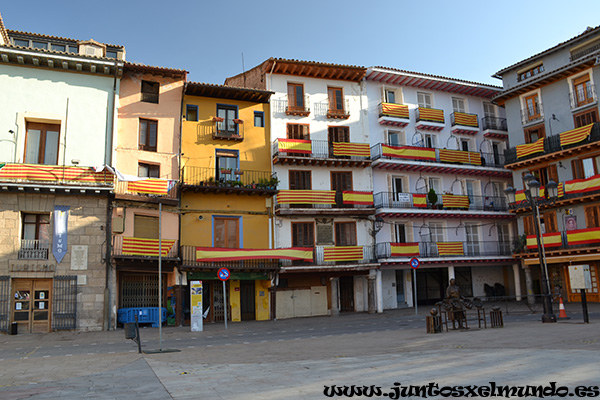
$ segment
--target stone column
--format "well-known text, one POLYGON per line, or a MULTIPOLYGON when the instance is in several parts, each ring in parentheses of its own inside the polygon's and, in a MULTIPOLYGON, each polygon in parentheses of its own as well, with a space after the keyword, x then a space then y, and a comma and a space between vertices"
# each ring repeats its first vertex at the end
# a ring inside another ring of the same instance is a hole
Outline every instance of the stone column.
POLYGON ((533 284, 530 267, 525 265, 523 265, 523 269, 525 273, 526 286, 527 296, 527 301, 530 307, 533 307, 535 304, 535 299, 533 289, 533 284))
POLYGON ((376 296, 375 281, 375 277, 370 275, 367 277, 368 285, 368 310, 369 314, 372 314, 376 312, 377 305, 376 304, 376 296))
POLYGON ((515 292, 516 300, 521 302, 522 298, 520 276, 519 264, 513 264, 513 271, 515 287, 515 292))
POLYGON ((455 279, 455 271, 454 266, 448 266, 448 282, 445 282, 446 286, 448 285, 450 279, 455 279))
POLYGON ((331 279, 330 277, 331 292, 331 296, 330 300, 331 304, 331 316, 339 316, 340 311, 339 308, 339 278, 337 277, 332 277, 331 279))
POLYGON ((377 312, 382 314, 383 310, 383 293, 382 278, 382 274, 381 270, 376 270, 376 286, 377 312))

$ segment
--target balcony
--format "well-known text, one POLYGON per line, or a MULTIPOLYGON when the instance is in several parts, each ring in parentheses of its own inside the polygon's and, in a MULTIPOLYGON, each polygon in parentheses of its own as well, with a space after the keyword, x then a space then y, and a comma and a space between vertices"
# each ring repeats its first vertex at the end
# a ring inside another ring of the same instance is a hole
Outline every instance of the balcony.
POLYGON ((47 260, 50 246, 48 241, 35 240, 23 239, 21 242, 21 246, 18 252, 18 259, 29 260, 47 260))
POLYGON ((333 167, 367 167, 371 165, 369 143, 357 143, 333 142, 317 140, 278 139, 273 142, 272 146, 273 164, 306 165, 311 165, 333 167))
MULTIPOLYGON (((195 246, 183 245, 185 246, 181 246, 182 264, 182 269, 207 269, 215 272, 215 280, 216 278, 216 272, 221 268, 225 267, 231 270, 254 270, 258 271, 273 270, 279 270, 279 259, 254 259, 231 261, 211 261, 213 262, 199 261, 197 258, 197 247, 195 246)), ((238 249, 231 249, 232 251, 238 249)))
POLYGON ((272 105, 275 113, 284 113, 290 116, 299 116, 306 117, 310 115, 310 108, 309 97, 308 95, 304 95, 300 102, 292 102, 292 105, 290 105, 288 95, 283 99, 272 99, 272 105))
POLYGON ((396 243, 386 242, 377 244, 376 251, 378 260, 398 258, 407 261, 414 257, 418 257, 420 261, 429 258, 437 258, 458 259, 463 260, 467 257, 493 257, 512 258, 512 254, 513 244, 508 241, 466 241, 445 242, 430 242, 430 241, 406 243, 396 243))
POLYGON ((214 193, 258 195, 272 196, 277 193, 278 180, 275 174, 268 171, 263 171, 224 169, 215 169, 217 168, 187 166, 182 169, 182 191, 190 191, 208 193, 214 193))
POLYGON ((505 159, 502 154, 463 151, 412 146, 391 146, 383 143, 379 143, 371 148, 371 152, 374 168, 389 170, 407 170, 421 172, 436 172, 441 173, 509 177, 511 172, 504 170, 505 159))
POLYGON ((114 182, 114 175, 106 169, 96 173, 93 167, 64 166, 33 164, 15 164, 9 163, 2 165, 0 162, 0 189, 6 191, 20 191, 58 193, 77 193, 96 194, 112 190, 114 182))
POLYGON ((242 141, 244 138, 244 121, 240 119, 236 119, 225 121, 221 118, 217 117, 214 117, 213 120, 214 125, 212 127, 212 138, 215 140, 223 140, 242 141))
POLYGON ((489 116, 486 116, 481 119, 481 126, 484 132, 484 137, 491 138, 507 140, 508 134, 507 122, 506 118, 493 117, 489 116))
POLYGON ((580 109, 597 103, 597 97, 595 89, 595 85, 590 84, 585 86, 577 86, 574 92, 569 94, 571 110, 576 111, 580 109))
POLYGON ((378 122, 380 125, 400 127, 404 127, 410 123, 409 114, 409 110, 408 105, 399 104, 391 103, 380 103, 378 107, 379 107, 379 117, 378 122))
POLYGON ((164 204, 171 204, 176 205, 178 202, 178 186, 175 184, 171 184, 168 180, 154 179, 147 179, 149 180, 131 182, 123 181, 117 181, 114 188, 116 199, 156 203, 161 202, 164 204), (144 183, 145 181, 147 188, 139 188, 140 183, 144 183))
POLYGON ((281 260, 282 272, 307 269, 312 271, 325 270, 336 270, 361 269, 361 264, 366 269, 370 268, 376 262, 373 246, 362 246, 314 246, 314 257, 313 261, 300 260, 296 261, 286 260, 281 260))
POLYGON ((113 252, 112 254, 114 258, 138 260, 142 259, 149 260, 158 260, 160 247, 161 258, 168 260, 178 260, 178 239, 172 239, 162 238, 159 245, 159 239, 129 237, 121 236, 113 236, 113 252))
POLYGON ((519 168, 531 165, 537 162, 536 158, 542 156, 548 161, 555 160, 562 158, 564 150, 569 150, 569 156, 572 157, 578 154, 576 148, 581 147, 581 151, 591 151, 588 147, 592 144, 596 145, 600 144, 600 123, 594 123, 589 133, 585 131, 589 125, 548 137, 544 138, 542 146, 534 151, 521 151, 527 147, 536 144, 520 145, 516 147, 510 148, 505 151, 506 163, 508 165, 519 162, 509 168, 519 167, 519 168), (580 132, 581 136, 577 136, 580 132))
POLYGON ((416 128, 418 129, 436 131, 441 131, 445 126, 445 122, 443 110, 439 109, 420 107, 416 108, 416 128))
MULTIPOLYGON (((543 234, 543 246, 547 256, 549 252, 563 252, 567 251, 573 253, 592 252, 597 253, 598 246, 600 246, 600 228, 583 228, 585 229, 569 230, 543 234)), ((533 256, 537 257, 538 249, 535 235, 528 235, 521 247, 516 249, 514 253, 528 253, 533 256)))
POLYGON ((541 104, 536 103, 535 105, 529 106, 524 109, 521 109, 521 115, 522 125, 528 125, 539 122, 543 122, 544 116, 543 108, 541 104))
POLYGON ((329 101, 315 103, 315 113, 319 116, 324 116, 329 119, 347 119, 350 117, 349 106, 349 102, 347 99, 344 101, 342 101, 342 107, 332 107, 329 101))
POLYGON ((312 190, 281 190, 277 196, 275 208, 276 215, 369 215, 374 214, 373 197, 373 192, 357 191, 312 190))
POLYGON ((479 132, 479 125, 477 117, 477 114, 471 114, 460 112, 452 112, 451 117, 452 133, 459 134, 463 134, 474 135, 479 132))

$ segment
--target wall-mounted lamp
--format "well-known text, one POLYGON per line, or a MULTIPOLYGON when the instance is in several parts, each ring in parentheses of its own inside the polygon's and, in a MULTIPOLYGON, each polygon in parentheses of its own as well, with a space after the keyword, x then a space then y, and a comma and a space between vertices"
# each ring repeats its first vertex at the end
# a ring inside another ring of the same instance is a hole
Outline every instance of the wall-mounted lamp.
POLYGON ((383 228, 384 224, 385 223, 383 218, 381 216, 377 216, 374 223, 374 232, 377 233, 383 228))

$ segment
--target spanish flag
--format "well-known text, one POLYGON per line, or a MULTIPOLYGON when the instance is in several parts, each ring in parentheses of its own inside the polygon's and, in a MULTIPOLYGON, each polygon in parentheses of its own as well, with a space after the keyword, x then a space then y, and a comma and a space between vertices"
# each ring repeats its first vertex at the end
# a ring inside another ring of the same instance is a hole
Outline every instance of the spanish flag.
POLYGON ((335 204, 335 191, 331 191, 325 190, 321 191, 313 190, 281 190, 277 195, 277 202, 280 204, 335 204))
POLYGON ((337 246, 333 247, 324 247, 324 262, 347 261, 355 261, 363 259, 363 246, 337 246))
POLYGON ((581 229, 577 230, 567 231, 567 240, 569 245, 579 245, 596 244, 600 243, 600 228, 589 228, 585 229, 581 229))
POLYGON ((544 152, 544 138, 542 137, 535 142, 530 144, 516 145, 517 158, 523 157, 540 152, 544 152))
POLYGON ((453 255, 464 255, 463 242, 437 242, 438 252, 440 256, 453 255))
POLYGON ((169 180, 161 179, 155 179, 151 178, 143 180, 135 181, 129 181, 127 185, 128 185, 128 190, 132 192, 161 195, 168 195, 170 183, 169 180))
POLYGON ((278 139, 278 151, 281 152, 291 153, 308 154, 312 154, 312 143, 310 140, 290 139, 278 139))
POLYGON ((391 251, 390 257, 408 257, 419 256, 420 252, 419 251, 419 244, 416 242, 409 243, 390 243, 391 251))
POLYGON ((596 191, 600 190, 600 175, 596 175, 586 179, 581 179, 565 182, 564 187, 564 192, 569 194, 584 193, 596 191))
POLYGON ((526 196, 524 190, 520 190, 515 193, 515 202, 518 203, 522 201, 526 200, 526 196))
POLYGON ((6 164, 0 170, 0 179, 30 180, 31 181, 66 181, 99 184, 113 184, 114 180, 114 175, 108 171, 96 172, 91 168, 83 167, 66 167, 45 165, 29 164, 6 164))
POLYGON ((357 143, 337 142, 333 142, 333 152, 334 156, 349 156, 370 157, 370 148, 368 143, 357 143))
POLYGON ((481 165, 481 156, 479 153, 466 151, 456 150, 440 149, 439 151, 440 161, 444 162, 455 163, 471 164, 476 165, 481 165))
POLYGON ((421 147, 403 146, 401 147, 382 144, 382 156, 394 158, 399 158, 415 160, 421 160, 436 161, 435 149, 421 147))
POLYGON ((374 201, 372 192, 356 191, 343 191, 342 195, 343 197, 343 204, 371 205, 373 205, 374 201))
POLYGON ((443 206, 446 208, 469 208, 470 202, 468 196, 464 195, 448 195, 444 194, 442 197, 443 206))
POLYGON ((382 111, 382 115, 400 118, 409 119, 409 110, 408 105, 389 103, 381 103, 382 111))
POLYGON ((290 248, 268 249, 248 249, 226 248, 200 247, 196 247, 196 261, 203 262, 236 261, 241 260, 264 259, 275 259, 298 260, 313 261, 313 248, 290 248))
POLYGON ((412 195, 413 201, 413 205, 414 207, 425 208, 427 207, 426 194, 414 194, 412 195))
MULTIPOLYGON (((542 235, 543 247, 548 248, 560 247, 562 244, 561 232, 555 232, 553 233, 546 233, 542 235)), ((537 249, 537 241, 535 235, 528 235, 527 238, 527 249, 537 249)))
MULTIPOLYGON (((159 253, 159 239, 140 238, 130 237, 123 237, 123 255, 134 255, 145 256, 158 257, 159 253)), ((167 256, 176 241, 175 239, 162 239, 160 247, 161 247, 161 253, 163 257, 167 256)))
POLYGON ((564 146, 577 143, 582 141, 586 139, 590 134, 591 130, 593 126, 593 122, 592 124, 587 125, 571 130, 564 132, 560 134, 560 145, 564 146))
POLYGON ((443 123, 445 122, 443 112, 443 110, 428 108, 418 107, 419 113, 419 119, 421 120, 435 122, 443 123))
POLYGON ((475 114, 470 114, 459 112, 455 112, 454 115, 454 120, 455 124, 460 125, 474 127, 478 128, 478 124, 477 115, 475 114))

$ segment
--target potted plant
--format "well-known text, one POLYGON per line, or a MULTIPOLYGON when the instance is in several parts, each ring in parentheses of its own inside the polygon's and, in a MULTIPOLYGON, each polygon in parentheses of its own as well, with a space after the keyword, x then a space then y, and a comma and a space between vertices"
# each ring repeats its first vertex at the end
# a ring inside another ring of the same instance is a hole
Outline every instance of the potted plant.
POLYGON ((243 120, 241 119, 235 118, 237 119, 233 119, 233 122, 236 124, 243 124, 243 120))
POLYGON ((268 182, 268 186, 272 189, 276 189, 279 182, 280 181, 276 178, 278 177, 272 177, 268 182))
POLYGON ((232 170, 229 168, 221 168, 220 171, 221 174, 231 174, 232 170))
POLYGON ((236 170, 235 169, 234 174, 240 176, 244 174, 245 173, 241 170, 236 170))
POLYGON ((215 122, 223 122, 224 120, 224 118, 215 116, 216 117, 213 117, 212 121, 215 122))
POLYGON ((432 188, 428 191, 427 197, 429 204, 430 202, 431 208, 435 208, 436 205, 438 200, 438 197, 434 189, 432 188))
POLYGON ((207 180, 208 185, 213 186, 214 186, 215 182, 214 176, 213 178, 212 176, 208 178, 208 182, 207 180))

